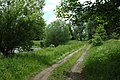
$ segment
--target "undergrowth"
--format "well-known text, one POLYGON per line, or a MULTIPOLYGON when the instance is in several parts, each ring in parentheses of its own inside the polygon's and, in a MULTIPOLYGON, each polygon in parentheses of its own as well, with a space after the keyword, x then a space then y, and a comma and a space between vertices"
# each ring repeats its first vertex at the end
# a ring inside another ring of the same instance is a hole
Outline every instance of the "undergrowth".
POLYGON ((83 43, 76 41, 71 41, 65 44, 66 45, 61 45, 57 47, 50 47, 37 51, 30 52, 24 53, 20 53, 15 55, 15 56, 9 58, 3 57, 5 56, 0 55, 0 80, 29 80, 30 76, 31 76, 39 72, 45 68, 51 65, 59 60, 73 51, 77 49, 83 45, 83 43))
POLYGON ((110 41, 106 41, 102 46, 92 47, 89 52, 84 63, 83 74, 84 80, 120 80, 120 41, 114 40, 108 40, 110 41))

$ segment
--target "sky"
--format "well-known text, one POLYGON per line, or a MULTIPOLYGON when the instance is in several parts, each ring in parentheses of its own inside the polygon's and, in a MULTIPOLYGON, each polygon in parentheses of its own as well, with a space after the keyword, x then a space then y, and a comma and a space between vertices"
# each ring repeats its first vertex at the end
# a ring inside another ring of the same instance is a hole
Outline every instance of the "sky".
POLYGON ((61 0, 46 0, 45 4, 46 4, 43 9, 44 15, 43 17, 47 23, 48 25, 51 21, 52 23, 55 19, 56 21, 56 17, 54 13, 56 12, 52 11, 56 8, 56 4, 57 6, 61 0))
MULTIPOLYGON (((53 11, 56 7, 56 5, 58 5, 61 0, 46 0, 45 3, 46 4, 43 9, 44 15, 43 17, 47 23, 48 24, 51 22, 55 21, 57 19, 55 15, 55 12, 53 11)), ((78 0, 82 3, 86 1, 87 0, 78 0)), ((91 0, 92 2, 96 0, 91 0)))

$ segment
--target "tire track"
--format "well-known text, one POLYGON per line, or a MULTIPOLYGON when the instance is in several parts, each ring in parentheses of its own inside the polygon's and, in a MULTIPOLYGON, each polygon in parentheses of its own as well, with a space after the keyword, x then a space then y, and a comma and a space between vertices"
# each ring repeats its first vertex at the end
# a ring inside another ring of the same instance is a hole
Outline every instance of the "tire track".
POLYGON ((51 66, 45 69, 35 76, 32 80, 47 80, 50 75, 51 75, 52 71, 64 63, 76 53, 80 51, 81 49, 85 47, 85 44, 83 47, 75 51, 67 56, 63 59, 59 61, 55 64, 54 64, 51 66))
POLYGON ((81 64, 83 61, 86 55, 88 50, 90 49, 91 45, 89 45, 87 49, 83 52, 82 56, 78 59, 73 67, 72 66, 71 72, 69 72, 67 76, 68 76, 66 80, 82 80, 82 78, 81 74, 82 68, 81 64))

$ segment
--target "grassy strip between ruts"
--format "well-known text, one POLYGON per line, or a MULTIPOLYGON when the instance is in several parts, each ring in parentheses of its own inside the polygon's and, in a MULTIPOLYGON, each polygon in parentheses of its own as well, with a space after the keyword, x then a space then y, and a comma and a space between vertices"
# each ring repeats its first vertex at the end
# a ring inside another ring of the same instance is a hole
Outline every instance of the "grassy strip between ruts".
POLYGON ((85 51, 88 46, 88 44, 86 44, 86 46, 80 50, 80 51, 76 53, 67 61, 62 65, 55 69, 52 74, 48 79, 49 80, 64 80, 68 77, 66 77, 67 75, 66 74, 71 71, 71 69, 76 62, 80 57, 84 51, 85 51))
POLYGON ((61 45, 57 47, 50 47, 43 49, 39 51, 30 52, 26 53, 17 54, 13 57, 9 58, 6 58, 1 55, 0 58, 0 80, 25 80, 29 79, 30 76, 39 72, 48 66, 49 66, 65 56, 65 53, 69 52, 70 53, 77 49, 81 47, 84 43, 82 43, 78 41, 71 41, 65 44, 66 45, 61 45))
POLYGON ((110 41, 106 41, 103 45, 95 47, 92 47, 89 51, 86 57, 84 64, 83 73, 82 71, 83 75, 83 79, 86 80, 120 80, 120 41, 116 40, 108 40, 110 41))

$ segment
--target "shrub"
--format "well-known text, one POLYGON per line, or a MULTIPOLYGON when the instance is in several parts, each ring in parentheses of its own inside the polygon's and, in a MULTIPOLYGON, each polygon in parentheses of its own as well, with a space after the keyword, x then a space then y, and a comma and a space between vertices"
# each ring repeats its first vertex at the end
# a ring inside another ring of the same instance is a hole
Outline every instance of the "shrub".
POLYGON ((95 35, 93 40, 92 38, 93 46, 98 46, 102 45, 104 41, 102 39, 99 35, 98 36, 96 32, 96 35, 95 35))
POLYGON ((118 34, 115 32, 114 31, 111 35, 111 39, 119 39, 119 34, 118 34))
POLYGON ((50 46, 52 44, 56 46, 59 46, 57 45, 62 44, 70 40, 70 33, 68 25, 63 21, 62 20, 59 20, 55 21, 50 24, 46 27, 46 31, 45 44, 46 46, 50 46))
POLYGON ((93 36, 93 40, 92 41, 94 46, 98 46, 102 44, 103 44, 104 41, 108 39, 107 38, 106 30, 105 30, 103 25, 99 25, 101 26, 98 26, 94 35, 93 36))

